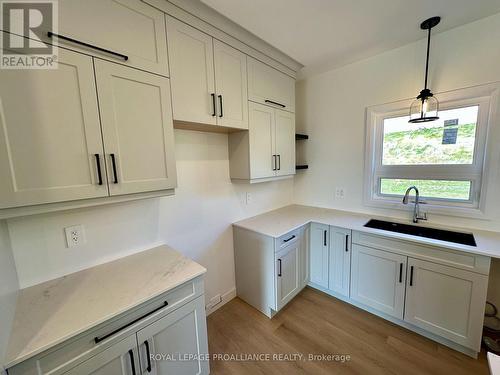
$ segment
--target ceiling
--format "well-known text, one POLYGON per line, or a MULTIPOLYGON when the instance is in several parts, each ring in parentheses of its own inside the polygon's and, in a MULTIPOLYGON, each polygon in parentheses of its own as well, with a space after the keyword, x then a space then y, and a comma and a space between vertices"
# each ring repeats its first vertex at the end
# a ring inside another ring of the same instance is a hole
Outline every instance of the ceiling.
POLYGON ((500 12, 500 0, 422 0, 418 1, 404 0, 200 0, 204 3, 304 65, 309 72, 321 71, 350 63, 412 42, 423 38, 427 35, 419 28, 420 21, 436 15, 442 16, 442 20, 435 30, 441 32, 485 17, 500 12))

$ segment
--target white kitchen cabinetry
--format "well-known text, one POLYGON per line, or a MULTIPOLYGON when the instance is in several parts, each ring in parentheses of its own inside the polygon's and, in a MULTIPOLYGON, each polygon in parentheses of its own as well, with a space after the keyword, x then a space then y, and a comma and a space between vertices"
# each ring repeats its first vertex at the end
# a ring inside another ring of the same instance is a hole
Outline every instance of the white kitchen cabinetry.
POLYGON ((128 59, 124 58, 57 37, 48 38, 48 42, 58 44, 64 47, 91 54, 97 57, 120 63, 168 77, 169 72, 167 52, 167 46, 164 13, 138 0, 65 0, 58 2, 58 34, 92 45, 125 55, 128 59))
POLYGON ((315 284, 324 288, 328 288, 329 246, 329 226, 324 224, 315 223, 311 223, 310 230, 310 250, 309 248, 310 256, 310 281, 315 284))
POLYGON ((249 100, 259 103, 272 106, 278 108, 291 112, 295 112, 295 80, 292 78, 251 57, 247 57, 248 65, 248 84, 249 100))
POLYGON ((200 375, 209 373, 208 362, 202 357, 208 354, 205 308, 202 298, 198 298, 144 328, 137 333, 137 340, 140 350, 140 359, 141 369, 140 374, 164 375, 174 374, 183 375, 200 375), (168 356, 165 360, 150 360, 151 356, 159 357, 168 356))
POLYGON ((90 359, 82 363, 69 371, 63 373, 66 375, 86 375, 90 374, 95 375, 131 375, 140 373, 139 370, 139 359, 137 353, 137 346, 136 335, 130 335, 125 339, 99 353, 90 359))
POLYGON ((300 239, 291 235, 285 245, 276 254, 276 305, 278 311, 296 295, 300 289, 301 284, 300 281, 300 239))
POLYGON ((290 176, 295 174, 295 118, 293 114, 249 101, 249 132, 235 132, 229 134, 229 147, 230 173, 231 179, 236 181, 240 180, 253 183, 267 181, 277 177, 290 176))
POLYGON ((0 70, 0 112, 0 208, 14 207, 89 198, 103 197, 108 195, 106 183, 99 185, 98 171, 101 170, 101 180, 106 181, 106 173, 103 157, 103 149, 93 66, 91 57, 60 49, 59 54, 59 68, 52 70, 0 70))
POLYGON ((404 320, 416 326, 467 347, 476 348, 480 347, 484 309, 488 280, 488 276, 408 257, 408 271, 404 320))
POLYGON ((95 65, 103 135, 107 163, 108 179, 110 195, 120 195, 141 192, 169 189, 176 187, 176 170, 174 154, 174 140, 172 120, 169 79, 105 61, 96 60, 95 65))
POLYGON ((207 124, 240 129, 248 129, 247 90, 247 69, 245 55, 233 48, 190 26, 167 15, 167 28, 172 90, 173 94, 173 110, 174 120, 183 122, 207 124))
POLYGON ((330 226, 329 230, 330 234, 329 249, 329 258, 328 267, 329 271, 328 282, 328 289, 336 293, 345 297, 349 297, 350 276, 351 268, 351 244, 350 240, 351 236, 351 230, 347 229, 330 226))
POLYGON ((354 244, 352 248, 351 285, 350 298, 365 305, 391 316, 399 319, 403 319, 403 315, 405 292, 405 278, 407 258, 406 256, 354 244))
POLYGON ((273 316, 307 285, 307 243, 304 238, 307 234, 307 228, 304 226, 277 238, 270 237, 238 227, 233 227, 233 235, 235 254, 235 271, 237 295, 242 299, 269 317, 273 316))

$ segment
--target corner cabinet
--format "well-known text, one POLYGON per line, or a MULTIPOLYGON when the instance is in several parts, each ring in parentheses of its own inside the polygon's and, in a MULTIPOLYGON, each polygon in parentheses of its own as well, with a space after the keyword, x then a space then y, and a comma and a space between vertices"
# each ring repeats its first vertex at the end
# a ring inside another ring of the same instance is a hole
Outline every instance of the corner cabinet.
POLYGON ((329 252, 328 269, 328 289, 347 298, 349 297, 350 280, 351 270, 351 230, 347 229, 330 226, 329 252))
POLYGON ((250 183, 268 181, 277 177, 291 176, 295 174, 295 118, 294 114, 257 103, 249 102, 249 132, 235 132, 229 134, 229 148, 230 176, 233 181, 245 181, 250 183))
POLYGON ((246 57, 243 53, 168 15, 166 19, 167 27, 170 67, 172 82, 174 121, 205 124, 238 129, 248 129, 248 119, 247 68, 246 57))
POLYGON ((173 189, 176 185, 176 173, 169 82, 167 78, 60 48, 59 55, 59 68, 52 70, 0 70, 0 99, 2 103, 0 118, 0 209, 37 205, 173 189))
POLYGON ((328 288, 329 246, 329 226, 324 224, 315 223, 311 223, 310 230, 310 244, 309 242, 310 250, 310 281, 315 284, 324 288, 328 288))

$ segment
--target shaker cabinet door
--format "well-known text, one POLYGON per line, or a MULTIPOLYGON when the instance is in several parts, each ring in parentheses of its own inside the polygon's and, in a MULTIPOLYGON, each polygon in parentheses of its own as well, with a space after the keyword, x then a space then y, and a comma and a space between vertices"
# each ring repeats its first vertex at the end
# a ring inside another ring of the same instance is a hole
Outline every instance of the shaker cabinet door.
POLYGON ((176 171, 174 153, 174 140, 171 107, 169 79, 113 63, 95 59, 95 65, 105 151, 110 195, 117 195, 170 189, 176 187, 176 171))
POLYGON ((91 57, 73 52, 59 49, 59 69, 47 70, 0 70, 0 208, 7 208, 107 196, 106 174, 103 159, 103 151, 93 66, 91 57))

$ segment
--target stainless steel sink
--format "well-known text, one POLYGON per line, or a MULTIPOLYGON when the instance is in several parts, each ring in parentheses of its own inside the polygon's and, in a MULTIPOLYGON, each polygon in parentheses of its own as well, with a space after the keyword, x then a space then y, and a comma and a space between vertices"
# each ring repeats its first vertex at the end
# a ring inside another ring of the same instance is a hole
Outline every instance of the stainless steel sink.
POLYGON ((373 219, 364 225, 365 227, 400 233, 422 237, 472 246, 476 247, 476 243, 473 234, 438 229, 398 223, 373 219))

